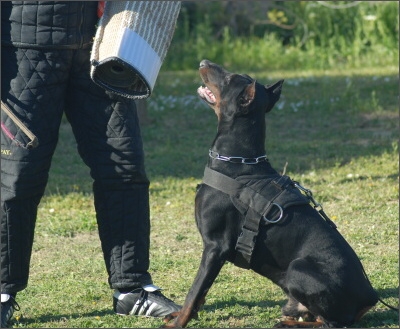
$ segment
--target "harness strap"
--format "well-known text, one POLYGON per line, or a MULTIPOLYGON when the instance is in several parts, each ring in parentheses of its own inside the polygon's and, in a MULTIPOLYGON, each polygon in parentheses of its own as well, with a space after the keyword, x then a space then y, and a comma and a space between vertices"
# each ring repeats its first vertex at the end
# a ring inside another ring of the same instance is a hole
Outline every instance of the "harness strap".
MULTIPOLYGON (((234 263, 235 265, 246 269, 250 268, 250 262, 255 245, 261 219, 266 217, 267 215, 275 206, 274 200, 278 198, 292 182, 288 176, 280 176, 268 183, 268 199, 257 191, 230 177, 206 167, 204 172, 203 183, 223 192, 238 200, 243 207, 243 209, 238 208, 245 217, 241 232, 238 238, 237 243, 235 248, 237 252, 234 263)), ((266 221, 270 223, 273 221, 266 221)))
POLYGON ((257 191, 234 179, 208 167, 205 167, 203 179, 203 183, 232 196, 239 199, 246 207, 246 211, 242 213, 247 214, 249 208, 253 209, 260 217, 266 216, 273 207, 274 207, 273 202, 292 182, 288 176, 280 176, 277 180, 272 180, 268 188, 269 192, 267 197, 261 194, 257 191))
POLYGON ((203 182, 204 183, 227 194, 232 195, 236 195, 244 186, 243 184, 234 179, 230 177, 220 173, 208 167, 205 167, 203 182))

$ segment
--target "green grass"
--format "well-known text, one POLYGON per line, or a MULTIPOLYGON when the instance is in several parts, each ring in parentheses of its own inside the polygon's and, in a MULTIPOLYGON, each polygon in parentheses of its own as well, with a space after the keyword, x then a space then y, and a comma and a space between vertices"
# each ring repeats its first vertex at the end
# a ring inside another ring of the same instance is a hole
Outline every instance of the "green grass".
MULTIPOLYGON (((267 117, 267 153, 272 164, 281 172, 285 166, 287 174, 312 190, 316 199, 322 202, 326 212, 333 220, 360 257, 372 283, 384 301, 393 305, 398 305, 399 272, 398 181, 398 67, 341 71, 301 71, 249 72, 261 82, 270 83, 282 78, 286 79, 281 100, 267 117)), ((75 143, 68 124, 63 122, 60 133, 60 142, 55 155, 48 187, 39 209, 29 285, 27 289, 17 296, 22 310, 17 312, 14 327, 160 327, 162 320, 119 316, 112 314, 112 302, 95 222, 89 172, 77 155, 75 143)), ((195 187, 201 180, 209 148, 216 130, 216 118, 213 112, 196 98, 196 89, 200 82, 197 72, 161 72, 153 97, 149 101, 149 123, 142 127, 148 174, 151 180, 151 271, 155 284, 162 286, 166 295, 182 304, 196 272, 202 249, 202 243, 193 220, 195 187)), ((204 307, 197 320, 190 322, 190 327, 272 327, 277 321, 285 301, 285 295, 268 280, 253 273, 227 264, 210 290, 204 307)), ((379 303, 355 327, 399 327, 398 314, 379 303)))

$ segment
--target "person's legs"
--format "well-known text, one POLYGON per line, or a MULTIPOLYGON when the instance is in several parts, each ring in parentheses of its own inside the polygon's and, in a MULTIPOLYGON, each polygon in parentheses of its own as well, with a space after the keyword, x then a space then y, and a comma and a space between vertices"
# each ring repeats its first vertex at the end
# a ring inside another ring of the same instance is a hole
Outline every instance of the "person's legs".
POLYGON ((178 306, 159 292, 159 288, 153 285, 149 271, 150 224, 149 205, 149 184, 144 167, 144 156, 139 124, 134 101, 111 94, 93 83, 89 75, 89 50, 78 50, 75 55, 74 64, 69 85, 66 113, 77 141, 79 153, 84 161, 89 166, 91 175, 94 180, 93 189, 98 227, 110 287, 116 290, 114 297, 114 311, 119 314, 143 315, 161 317, 179 310, 178 306))
POLYGON ((66 113, 77 141, 79 153, 84 161, 89 166, 91 175, 94 180, 93 187, 98 228, 107 271, 109 276, 108 280, 111 288, 116 289, 114 296, 114 311, 119 314, 129 314, 161 317, 176 311, 180 308, 160 293, 159 288, 153 285, 149 271, 150 222, 149 209, 149 185, 144 166, 144 155, 139 123, 134 101, 111 94, 95 84, 89 77, 89 50, 78 50, 75 55, 68 92, 66 113))
POLYGON ((133 288, 152 283, 148 270, 149 266, 149 238, 150 230, 148 188, 149 184, 144 167, 144 157, 139 125, 135 107, 133 101, 118 96, 114 96, 92 82, 89 75, 89 50, 79 50, 75 52, 74 64, 68 90, 68 97, 66 112, 78 144, 79 153, 84 161, 90 168, 91 175, 94 180, 93 188, 96 213, 103 253, 109 277, 109 285, 115 289, 122 289, 133 288))
MULTIPOLYGON (((11 47, 1 47, 1 99, 26 126, 38 137, 39 143, 38 147, 31 149, 23 148, 29 140, 17 125, 2 111, 1 116, 1 227, 1 290, 3 302, 13 301, 7 295, 13 296, 27 286, 37 210, 38 205, 46 187, 51 160, 57 143, 59 127, 63 111, 63 102, 66 86, 70 52, 30 50, 11 47)), ((3 306, 2 308, 2 324, 3 320, 3 306)))

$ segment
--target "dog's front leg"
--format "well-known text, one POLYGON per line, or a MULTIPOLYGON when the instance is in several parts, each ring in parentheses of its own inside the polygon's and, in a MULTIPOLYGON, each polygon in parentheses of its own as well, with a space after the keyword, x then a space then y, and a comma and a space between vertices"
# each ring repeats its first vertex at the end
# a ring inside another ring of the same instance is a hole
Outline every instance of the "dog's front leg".
POLYGON ((169 321, 174 317, 174 320, 162 326, 168 328, 185 327, 189 321, 197 316, 197 313, 201 307, 205 302, 205 297, 225 262, 227 256, 218 248, 210 247, 206 247, 203 252, 200 266, 194 281, 182 308, 175 318, 173 314, 172 317, 165 318, 165 321, 169 321))

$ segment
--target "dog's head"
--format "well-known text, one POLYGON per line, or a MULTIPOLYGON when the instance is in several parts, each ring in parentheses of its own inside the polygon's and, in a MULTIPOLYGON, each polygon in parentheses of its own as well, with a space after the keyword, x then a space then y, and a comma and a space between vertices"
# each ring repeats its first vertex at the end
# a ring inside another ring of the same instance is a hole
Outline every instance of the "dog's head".
POLYGON ((215 112, 220 120, 223 116, 242 115, 249 113, 256 109, 264 109, 265 113, 270 111, 279 99, 281 92, 283 80, 281 80, 272 85, 266 86, 258 83, 248 75, 231 73, 220 66, 207 60, 200 61, 199 73, 205 85, 198 88, 198 94, 215 112))

